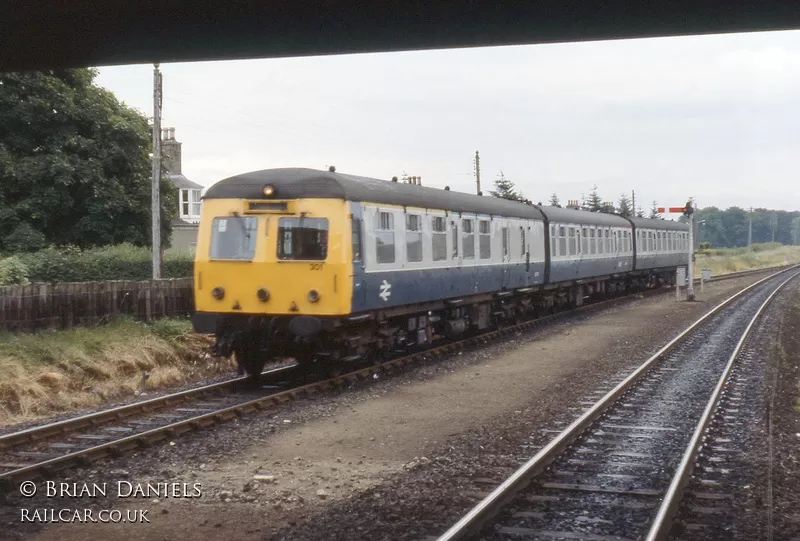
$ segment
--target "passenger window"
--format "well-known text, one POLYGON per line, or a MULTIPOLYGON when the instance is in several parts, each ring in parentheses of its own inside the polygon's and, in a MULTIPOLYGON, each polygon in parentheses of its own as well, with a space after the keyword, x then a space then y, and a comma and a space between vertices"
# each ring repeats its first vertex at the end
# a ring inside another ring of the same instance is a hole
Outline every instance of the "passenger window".
POLYGON ((524 258, 526 254, 526 246, 525 231, 524 226, 520 226, 521 244, 521 257, 524 258))
POLYGON ((323 260, 327 257, 328 234, 328 220, 324 218, 280 218, 278 234, 278 258, 282 260, 323 260))
POLYGON ((502 244, 502 252, 504 257, 508 256, 509 250, 509 231, 507 227, 501 228, 502 244))
POLYGON ((597 229, 598 254, 602 254, 605 252, 604 247, 605 239, 604 241, 603 235, 604 231, 601 229, 597 229))
POLYGON ((559 226, 559 240, 558 245, 559 251, 559 255, 568 255, 567 247, 567 243, 566 228, 562 226, 559 226))
POLYGON ((490 224, 489 220, 479 220, 479 255, 480 259, 491 259, 491 247, 490 224))
POLYGON ((473 227, 473 221, 465 218, 462 222, 463 257, 466 259, 474 259, 475 251, 475 243, 473 227))
POLYGON ((353 218, 351 222, 353 262, 358 262, 362 261, 362 249, 361 226, 361 220, 357 218, 353 218))
POLYGON ((421 215, 406 215, 406 237, 407 259, 410 262, 419 262, 423 260, 422 238, 421 215))
POLYGON ((595 229, 590 229, 590 253, 593 255, 597 253, 596 231, 595 229))
POLYGON ((432 217, 432 253, 434 261, 441 261, 447 259, 446 232, 445 217, 432 217))
POLYGON ((551 225, 550 228, 550 256, 553 257, 557 255, 556 248, 557 246, 555 234, 555 226, 551 225))
POLYGON ((394 218, 393 214, 386 212, 380 212, 376 214, 375 232, 376 244, 376 259, 379 264, 395 262, 394 218))
POLYGON ((458 241, 459 243, 458 228, 456 222, 452 220, 451 224, 452 238, 452 248, 453 258, 457 259, 459 255, 459 250, 458 241))

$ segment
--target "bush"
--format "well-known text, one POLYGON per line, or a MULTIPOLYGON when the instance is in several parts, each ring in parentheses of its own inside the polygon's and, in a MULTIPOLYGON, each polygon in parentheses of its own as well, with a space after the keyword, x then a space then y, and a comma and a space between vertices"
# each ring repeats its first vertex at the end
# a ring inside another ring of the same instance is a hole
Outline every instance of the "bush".
POLYGON ((14 256, 0 260, 0 286, 7 285, 15 285, 24 284, 28 282, 29 271, 26 265, 22 263, 18 257, 14 256))
MULTIPOLYGON (((28 267, 28 278, 32 281, 49 283, 118 280, 149 280, 152 276, 152 262, 150 249, 143 247, 136 247, 130 244, 123 244, 114 246, 82 250, 76 247, 55 248, 51 247, 29 254, 19 254, 19 260, 28 267)), ((193 272, 193 258, 188 252, 165 256, 164 265, 164 278, 192 277, 193 272)))
POLYGON ((767 242, 763 243, 753 243, 751 246, 751 250, 754 252, 768 251, 777 249, 783 246, 781 243, 775 242, 767 242))

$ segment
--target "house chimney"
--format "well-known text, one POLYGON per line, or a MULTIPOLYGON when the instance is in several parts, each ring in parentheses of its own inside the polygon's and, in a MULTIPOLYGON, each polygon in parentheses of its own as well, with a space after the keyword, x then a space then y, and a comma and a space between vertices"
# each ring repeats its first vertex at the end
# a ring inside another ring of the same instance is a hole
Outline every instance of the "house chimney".
POLYGON ((162 129, 162 152, 163 156, 162 163, 162 167, 170 174, 176 175, 181 173, 181 143, 176 141, 175 136, 175 127, 162 129))

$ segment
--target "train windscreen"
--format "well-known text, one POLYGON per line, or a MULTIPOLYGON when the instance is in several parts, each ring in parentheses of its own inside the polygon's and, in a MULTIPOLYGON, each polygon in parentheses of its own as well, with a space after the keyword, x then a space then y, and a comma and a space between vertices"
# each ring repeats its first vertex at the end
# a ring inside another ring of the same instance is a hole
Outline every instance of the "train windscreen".
POLYGON ((257 226, 257 219, 253 217, 230 216, 232 217, 218 217, 213 220, 210 250, 210 259, 215 260, 253 260, 255 249, 257 226))
POLYGON ((282 260, 325 260, 327 255, 328 235, 328 220, 324 218, 280 218, 279 222, 278 243, 278 258, 282 260))

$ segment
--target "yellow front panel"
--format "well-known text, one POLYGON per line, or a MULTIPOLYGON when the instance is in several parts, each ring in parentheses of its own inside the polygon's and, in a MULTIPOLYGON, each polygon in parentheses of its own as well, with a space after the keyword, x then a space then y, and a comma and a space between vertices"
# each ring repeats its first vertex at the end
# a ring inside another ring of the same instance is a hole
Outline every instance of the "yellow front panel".
POLYGON ((352 253, 349 212, 345 201, 334 199, 303 199, 291 201, 285 213, 245 213, 245 201, 238 199, 213 199, 204 201, 194 268, 196 311, 237 314, 340 315, 350 313, 352 289, 352 253), (278 259, 278 226, 280 217, 301 217, 309 218, 328 218, 328 242, 327 255, 325 261, 304 261, 282 260, 278 259), (254 218, 258 221, 254 258, 248 261, 210 259, 212 225, 214 218, 230 218, 234 213, 246 218, 254 218), (261 302, 257 296, 258 288, 266 288, 269 292, 269 301, 261 302), (211 295, 216 286, 224 289, 224 297, 219 301, 211 295), (313 288, 319 293, 319 302, 311 302, 308 297, 313 288))

